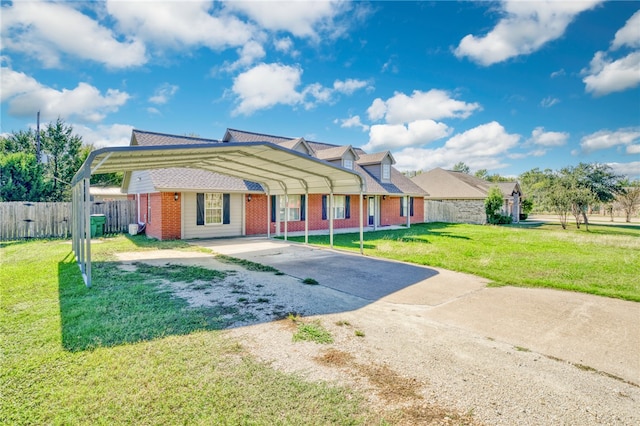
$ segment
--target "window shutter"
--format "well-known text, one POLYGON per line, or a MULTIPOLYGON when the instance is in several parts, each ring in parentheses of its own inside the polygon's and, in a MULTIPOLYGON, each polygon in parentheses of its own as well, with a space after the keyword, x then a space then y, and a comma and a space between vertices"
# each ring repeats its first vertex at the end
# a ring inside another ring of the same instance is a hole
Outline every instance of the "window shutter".
POLYGON ((403 197, 401 198, 400 199, 400 216, 403 217, 405 216, 404 207, 404 197, 403 197))
POLYGON ((223 224, 230 224, 230 194, 226 193, 224 194, 223 195, 223 224))
POLYGON ((197 221, 196 225, 201 226, 205 224, 204 213, 204 193, 197 193, 196 202, 197 200, 197 221))
POLYGON ((275 222, 276 218, 276 197, 277 196, 273 195, 271 197, 271 222, 275 222))
POLYGON ((327 195, 323 195, 322 198, 322 220, 326 220, 327 218, 327 195))
POLYGON ((300 220, 303 221, 305 220, 306 216, 306 212, 305 205, 306 195, 301 195, 300 198, 301 203, 300 208, 300 220))
POLYGON ((410 197, 409 199, 410 205, 410 216, 414 216, 414 197, 410 197))
POLYGON ((346 196, 345 197, 345 219, 349 219, 350 217, 350 196, 348 195, 346 196))

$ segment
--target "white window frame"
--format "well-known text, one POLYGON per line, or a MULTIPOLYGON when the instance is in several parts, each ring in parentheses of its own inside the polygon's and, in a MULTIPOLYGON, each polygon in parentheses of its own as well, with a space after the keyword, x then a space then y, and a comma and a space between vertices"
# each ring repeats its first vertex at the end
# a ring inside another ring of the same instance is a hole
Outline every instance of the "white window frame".
POLYGON ((205 225, 223 225, 223 210, 224 198, 222 193, 204 193, 204 215, 205 225), (219 221, 216 220, 218 215, 219 213, 219 221))
POLYGON ((390 178, 391 170, 391 166, 388 164, 382 164, 382 179, 389 180, 390 178))
MULTIPOLYGON (((288 195, 289 215, 288 221, 299 221, 301 212, 301 195, 288 195)), ((281 196, 279 204, 280 204, 280 218, 284 220, 286 212, 285 196, 281 196)))
POLYGON ((333 209, 334 215, 334 219, 345 219, 346 215, 346 196, 342 195, 334 195, 333 209))
POLYGON ((401 196, 401 201, 403 208, 403 215, 400 217, 405 217, 409 216, 409 208, 408 197, 404 196, 402 198, 401 196))
POLYGON ((353 169, 353 160, 349 159, 344 159, 343 162, 343 167, 347 169, 353 169))

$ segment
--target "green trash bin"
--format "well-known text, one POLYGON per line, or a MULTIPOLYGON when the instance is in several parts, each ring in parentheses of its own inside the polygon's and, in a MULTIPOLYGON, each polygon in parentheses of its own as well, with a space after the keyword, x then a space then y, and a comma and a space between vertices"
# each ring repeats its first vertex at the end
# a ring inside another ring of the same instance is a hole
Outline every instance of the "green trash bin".
POLYGON ((90 218, 91 228, 91 238, 96 237, 103 236, 104 232, 104 228, 106 223, 106 216, 103 214, 92 214, 90 218))

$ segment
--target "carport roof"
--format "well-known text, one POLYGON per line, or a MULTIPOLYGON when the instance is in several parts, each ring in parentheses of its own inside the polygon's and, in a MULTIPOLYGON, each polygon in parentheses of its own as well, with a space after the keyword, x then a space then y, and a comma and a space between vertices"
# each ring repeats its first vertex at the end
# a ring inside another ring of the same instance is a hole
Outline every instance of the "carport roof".
POLYGON ((366 183, 358 173, 295 151, 290 150, 269 142, 217 143, 192 144, 180 144, 145 146, 134 146, 103 148, 92 152, 74 178, 74 185, 84 178, 88 178, 91 174, 143 170, 174 168, 179 167, 199 169, 248 180, 259 183, 271 194, 324 194, 328 193, 355 194, 366 192, 366 183))

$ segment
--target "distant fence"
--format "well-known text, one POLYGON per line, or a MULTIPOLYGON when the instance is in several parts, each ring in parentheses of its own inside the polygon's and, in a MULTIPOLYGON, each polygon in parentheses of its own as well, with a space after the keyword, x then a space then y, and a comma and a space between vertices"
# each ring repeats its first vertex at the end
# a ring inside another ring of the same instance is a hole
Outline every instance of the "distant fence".
MULTIPOLYGON (((68 238, 71 234, 72 211, 70 202, 0 202, 0 241, 18 240, 28 238, 68 238)), ((104 214, 106 218, 105 233, 120 233, 128 231, 128 225, 137 222, 136 200, 118 200, 116 201, 93 202, 91 206, 91 214, 104 214)))

